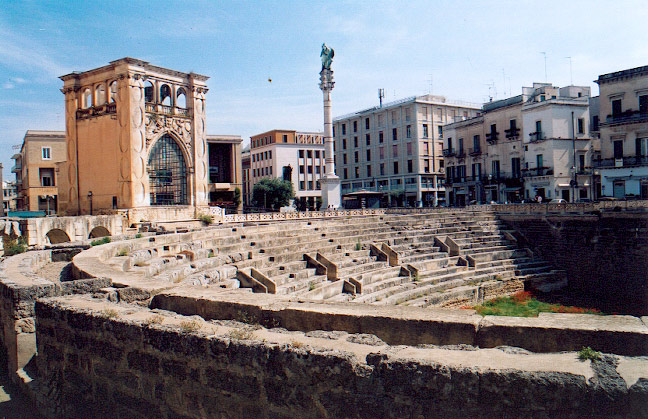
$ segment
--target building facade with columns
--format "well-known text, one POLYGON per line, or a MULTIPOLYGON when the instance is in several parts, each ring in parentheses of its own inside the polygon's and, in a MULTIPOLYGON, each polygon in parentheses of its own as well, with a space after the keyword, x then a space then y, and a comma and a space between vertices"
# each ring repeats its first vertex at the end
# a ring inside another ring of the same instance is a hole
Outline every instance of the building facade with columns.
POLYGON ((445 189, 443 185, 445 170, 443 155, 443 125, 477 116, 481 105, 449 100, 442 96, 425 95, 408 98, 335 118, 333 123, 335 144, 336 171, 341 180, 342 196, 347 199, 359 193, 380 194, 383 206, 390 200, 392 205, 433 206, 445 203, 445 189))
POLYGON ((122 58, 102 67, 82 72, 75 72, 61 77, 65 99, 66 131, 66 161, 60 165, 59 200, 60 213, 70 215, 96 213, 118 209, 148 208, 176 210, 181 207, 191 211, 208 205, 210 196, 208 151, 205 128, 205 101, 207 76, 181 72, 152 65, 148 62, 132 58, 122 58))

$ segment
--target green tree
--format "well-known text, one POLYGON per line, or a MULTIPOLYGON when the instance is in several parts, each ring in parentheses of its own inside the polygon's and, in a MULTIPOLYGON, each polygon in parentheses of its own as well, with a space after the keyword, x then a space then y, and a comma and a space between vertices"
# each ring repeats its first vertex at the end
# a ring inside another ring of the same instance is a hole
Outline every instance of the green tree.
POLYGON ((396 191, 391 191, 389 194, 391 201, 391 205, 392 207, 403 206, 403 202, 405 195, 405 191, 403 190, 394 190, 396 191))
POLYGON ((262 180, 253 186, 252 196, 253 204, 258 208, 272 209, 278 211, 280 207, 287 205, 294 196, 294 190, 291 182, 286 181, 276 178, 263 178, 262 180))
POLYGON ((233 194, 233 198, 234 206, 238 208, 241 203, 241 191, 239 187, 236 187, 233 194))

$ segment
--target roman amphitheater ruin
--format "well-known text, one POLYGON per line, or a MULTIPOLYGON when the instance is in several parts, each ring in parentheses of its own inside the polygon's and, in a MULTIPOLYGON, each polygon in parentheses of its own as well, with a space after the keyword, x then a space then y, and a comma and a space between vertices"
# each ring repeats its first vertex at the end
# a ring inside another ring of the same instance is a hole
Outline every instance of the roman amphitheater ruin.
MULTIPOLYGON (((648 217, 642 208, 602 208, 602 204, 534 205, 502 205, 409 212, 374 210, 221 216, 214 225, 202 228, 188 225, 166 233, 147 225, 132 229, 126 219, 104 228, 113 241, 93 247, 87 237, 5 258, 0 264, 2 359, 11 377, 46 417, 460 417, 510 416, 549 417, 646 417, 648 400, 648 322, 647 311, 648 217), (535 318, 484 316, 464 307, 524 289, 547 290, 565 286, 590 291, 596 300, 613 295, 616 302, 633 309, 617 315, 541 314, 535 318), (601 361, 579 361, 576 351, 588 346, 603 353, 601 361)), ((39 226, 20 226, 35 236, 39 226)))

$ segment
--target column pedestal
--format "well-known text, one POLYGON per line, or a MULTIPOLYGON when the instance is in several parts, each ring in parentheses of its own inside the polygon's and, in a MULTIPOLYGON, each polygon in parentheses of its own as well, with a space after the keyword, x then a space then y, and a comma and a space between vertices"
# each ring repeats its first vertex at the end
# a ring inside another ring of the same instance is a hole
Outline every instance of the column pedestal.
POLYGON ((331 208, 333 209, 337 209, 341 207, 341 195, 340 178, 334 174, 333 176, 325 175, 320 180, 322 195, 322 205, 321 209, 323 210, 331 208))

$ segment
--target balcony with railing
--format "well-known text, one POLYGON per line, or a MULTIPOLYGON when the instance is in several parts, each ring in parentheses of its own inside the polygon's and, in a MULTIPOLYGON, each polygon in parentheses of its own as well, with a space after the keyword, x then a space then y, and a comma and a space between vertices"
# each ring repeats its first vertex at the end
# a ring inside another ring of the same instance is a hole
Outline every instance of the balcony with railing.
POLYGON ((170 116, 182 117, 187 118, 191 117, 191 112, 189 109, 159 104, 151 103, 146 102, 145 105, 145 109, 147 113, 151 113, 170 116))
POLYGON ((453 148, 449 148, 447 149, 443 149, 442 153, 444 157, 452 157, 456 154, 454 149, 453 148))
POLYGON ((552 176, 554 172, 553 168, 547 167, 535 167, 537 168, 522 169, 522 176, 525 177, 548 176, 552 176))
POLYGON ((13 173, 17 173, 21 172, 22 168, 22 164, 17 162, 11 169, 12 174, 13 173))
POLYGON ((490 131, 492 132, 486 133, 486 140, 489 144, 493 144, 497 143, 498 139, 499 132, 495 131, 490 131))
POLYGON ((612 168, 629 167, 648 166, 648 156, 625 156, 621 158, 611 158, 594 160, 593 164, 595 168, 612 168))
POLYGON ((83 109, 77 109, 76 114, 77 119, 84 119, 110 114, 115 114, 117 111, 117 106, 115 102, 101 105, 93 106, 83 109))
POLYGON ((607 115, 606 120, 598 125, 604 125, 613 126, 617 125, 637 123, 648 122, 648 112, 644 111, 634 110, 630 109, 623 112, 617 114, 607 115))
POLYGON ((470 148, 469 151, 469 155, 472 156, 478 156, 482 154, 481 148, 479 147, 475 147, 477 148, 470 148))
POLYGON ((465 150, 463 149, 461 149, 457 151, 456 156, 457 158, 461 159, 465 158, 466 154, 465 150))
POLYGON ((519 136, 520 129, 518 128, 513 128, 509 129, 506 129, 505 132, 505 136, 507 140, 514 140, 518 138, 519 136))
POLYGON ((538 142, 542 141, 546 139, 543 132, 539 131, 535 132, 533 132, 529 133, 530 141, 531 142, 538 142))

